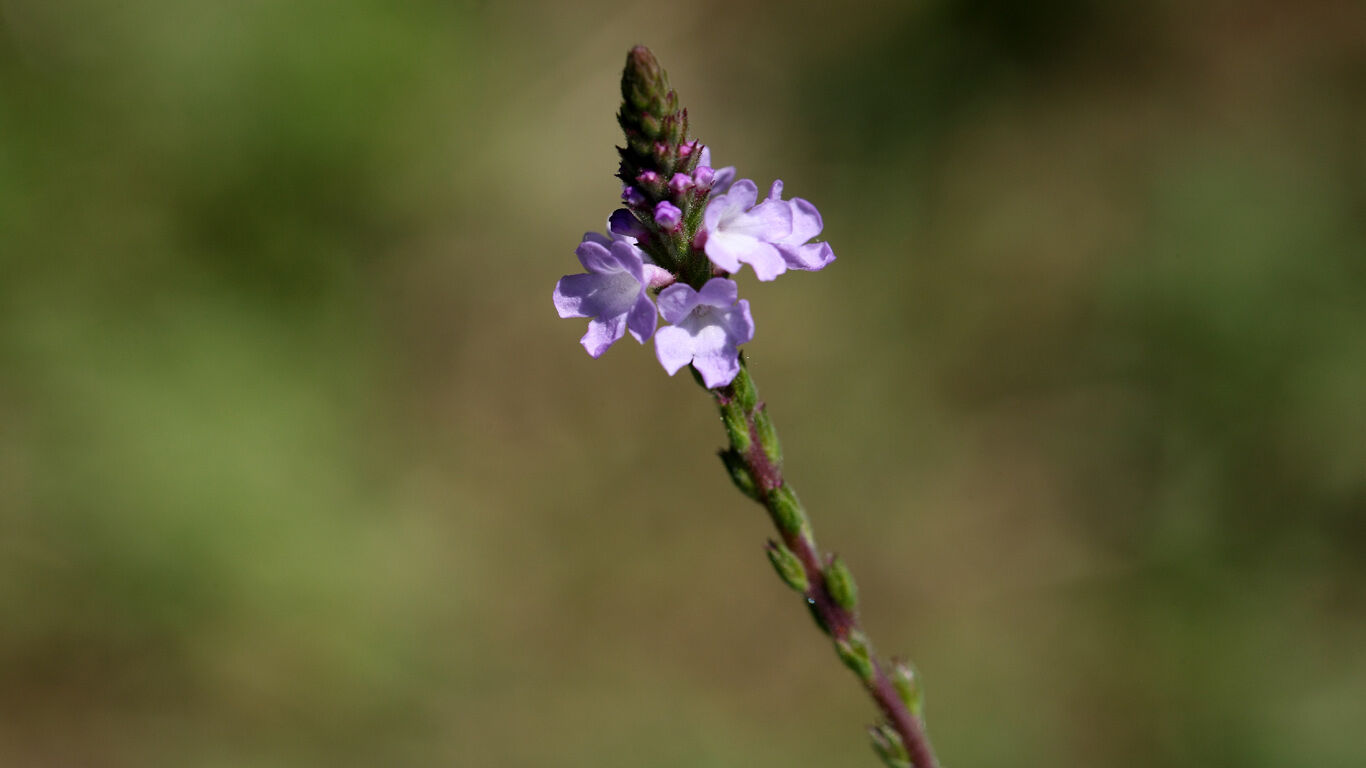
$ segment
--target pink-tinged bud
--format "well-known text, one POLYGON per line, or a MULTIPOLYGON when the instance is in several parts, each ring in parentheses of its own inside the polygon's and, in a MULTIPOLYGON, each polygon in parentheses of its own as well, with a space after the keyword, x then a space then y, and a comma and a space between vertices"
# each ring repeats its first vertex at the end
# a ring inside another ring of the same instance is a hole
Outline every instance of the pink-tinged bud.
POLYGON ((677 173, 670 179, 669 188, 674 194, 681 195, 694 185, 693 179, 685 173, 677 173))
POLYGON ((680 146, 679 149, 678 154, 681 159, 685 159, 691 156, 697 146, 697 142, 695 141, 680 146))
POLYGON ((650 187, 658 185, 661 181, 659 174, 652 170, 647 170, 636 176, 636 181, 643 186, 650 187))
POLYGON ((667 201, 662 201, 655 206, 654 215, 654 219, 656 224, 663 230, 672 232, 678 228, 682 218, 682 211, 678 207, 667 201))
POLYGON ((703 166, 696 169, 694 173, 694 178, 696 185, 700 188, 705 189, 710 188, 714 180, 715 172, 710 166, 703 166))

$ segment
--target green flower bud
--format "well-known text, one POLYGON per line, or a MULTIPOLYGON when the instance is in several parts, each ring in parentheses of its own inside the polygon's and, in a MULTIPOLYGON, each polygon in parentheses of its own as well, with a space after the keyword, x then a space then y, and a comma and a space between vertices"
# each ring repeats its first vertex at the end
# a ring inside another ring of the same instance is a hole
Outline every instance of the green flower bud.
POLYGON ((748 452, 752 444, 748 420, 738 402, 733 400, 721 406, 721 417, 727 433, 728 438, 733 449, 742 454, 748 452))
POLYGON ((899 733, 885 722, 869 729, 873 747, 876 752, 888 768, 911 768, 910 756, 899 733))
POLYGON ((901 659, 893 658, 891 662, 890 674, 891 680, 900 697, 906 705, 911 714, 918 718, 922 717, 923 707, 923 691, 920 684, 919 674, 909 662, 901 659))
POLYGON ((770 460, 776 465, 780 465, 782 459, 781 448, 777 434, 772 422, 769 418, 765 408, 759 408, 754 416, 755 427, 760 443, 770 460))
POLYGON ((805 593, 809 585, 806 571, 799 558, 786 547, 780 543, 770 540, 767 546, 766 552, 770 561, 780 577, 788 586, 798 592, 805 593))
POLYGON ((863 633, 857 630, 852 630, 846 638, 837 638, 835 642, 837 652, 844 664, 848 667, 866 684, 870 684, 874 677, 874 669, 866 637, 863 633))
POLYGON ((732 481, 741 492, 752 499, 759 501, 761 496, 760 492, 748 467, 741 456, 732 449, 719 451, 719 455, 729 474, 732 481))
POLYGON ((768 505, 775 523, 784 534, 805 535, 807 524, 805 513, 798 499, 790 487, 785 484, 769 493, 768 505))
POLYGON ((849 611, 854 611, 857 604, 857 588, 852 575, 842 560, 837 557, 833 557, 825 572, 826 583, 831 595, 840 606, 849 611))

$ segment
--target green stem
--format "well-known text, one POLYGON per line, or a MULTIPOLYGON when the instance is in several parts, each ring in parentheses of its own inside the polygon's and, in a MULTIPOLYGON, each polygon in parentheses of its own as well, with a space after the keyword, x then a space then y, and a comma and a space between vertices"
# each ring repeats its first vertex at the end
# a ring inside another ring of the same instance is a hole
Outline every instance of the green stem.
MULTIPOLYGON (((782 545, 770 541, 769 555, 785 582, 801 593, 819 628, 833 640, 841 660, 858 676, 900 741, 888 750, 877 747, 888 765, 912 765, 916 768, 938 768, 920 713, 919 694, 904 676, 897 685, 888 670, 903 671, 878 661, 859 623, 853 581, 846 567, 837 558, 821 558, 807 515, 790 484, 783 478, 781 445, 742 357, 740 371, 730 385, 709 391, 716 399, 731 445, 721 456, 738 488, 766 508, 780 536, 782 545)), ((885 729, 875 729, 874 742, 885 741, 885 729)))

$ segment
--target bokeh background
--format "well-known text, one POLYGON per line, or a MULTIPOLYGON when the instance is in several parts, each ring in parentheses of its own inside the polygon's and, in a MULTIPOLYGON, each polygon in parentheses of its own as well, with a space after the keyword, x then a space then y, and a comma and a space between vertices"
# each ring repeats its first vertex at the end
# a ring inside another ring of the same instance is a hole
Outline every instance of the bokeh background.
POLYGON ((1366 6, 1352 0, 1109 3, 1102 0, 735 3, 0 0, 0 766, 873 766, 863 729, 875 713, 764 559, 765 516, 731 489, 713 453, 724 437, 706 396, 628 340, 594 362, 576 344, 583 323, 558 320, 548 299, 583 231, 599 228, 614 205, 618 68, 633 43, 655 48, 718 163, 817 203, 839 260, 824 272, 742 284, 759 326, 748 353, 822 544, 843 554, 861 581, 867 627, 882 651, 910 653, 926 678, 930 732, 949 766, 1366 766, 1366 6))

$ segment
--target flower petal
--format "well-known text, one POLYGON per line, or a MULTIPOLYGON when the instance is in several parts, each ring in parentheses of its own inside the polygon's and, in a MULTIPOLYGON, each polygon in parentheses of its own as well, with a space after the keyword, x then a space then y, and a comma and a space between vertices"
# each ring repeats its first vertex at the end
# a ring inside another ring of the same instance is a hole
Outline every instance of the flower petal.
POLYGON ((684 283, 676 283, 661 291, 657 300, 659 311, 666 321, 670 323, 677 323, 684 319, 698 303, 698 294, 692 287, 684 283))
POLYGON ((701 374, 704 384, 708 389, 712 389, 727 385, 732 382, 739 371, 738 352, 733 347, 726 349, 711 350, 704 354, 699 354, 693 358, 693 366, 701 374))
POLYGON ((627 316, 627 326, 629 331, 638 342, 643 343, 653 335, 657 326, 658 314, 654 304, 647 293, 642 292, 627 316))
POLYGON ((746 259, 748 252, 758 243, 753 238, 730 234, 724 231, 718 230, 709 232, 704 247, 704 251, 713 264, 730 273, 737 273, 741 267, 741 261, 746 259))
POLYGON ((800 245, 819 235, 823 228, 823 221, 819 212, 812 203, 800 198, 795 198, 788 202, 791 213, 792 223, 791 232, 784 242, 793 245, 800 245))
POLYGON ((562 277, 556 284, 553 294, 553 301, 560 318, 586 317, 591 316, 584 311, 585 299, 591 295, 600 279, 598 275, 586 274, 576 274, 562 277))
POLYGON ((823 241, 799 246, 781 245, 777 247, 788 267, 792 269, 815 271, 822 269, 835 259, 831 246, 823 241))
POLYGON ((626 315, 622 314, 617 316, 602 318, 593 318, 589 323, 587 333, 579 340, 591 357, 598 358, 614 343, 624 335, 626 324, 626 315))
POLYGON ((787 264, 777 247, 765 242, 759 242, 747 253, 745 261, 751 265, 757 278, 761 281, 772 281, 787 270, 787 264))
POLYGON ((729 191, 737 174, 735 166, 728 166, 723 168, 715 170, 712 185, 712 194, 724 194, 729 191))
POLYGON ((733 346, 737 346, 752 340, 755 328, 748 300, 741 299, 731 311, 725 317, 725 328, 733 346))
POLYGON ((598 240, 604 236, 589 232, 582 243, 576 248, 575 253, 583 267, 590 273, 603 274, 620 271, 619 261, 609 255, 609 247, 613 244, 609 238, 605 243, 598 240), (590 234, 595 236, 590 240, 590 234))
POLYGON ((654 336, 657 359, 665 370, 672 376, 684 366, 691 362, 693 358, 693 338, 687 331, 676 326, 666 326, 657 330, 654 336))
POLYGON ((738 286, 735 281, 719 277, 715 277, 708 280, 697 294, 697 304, 701 304, 719 308, 730 308, 735 304, 738 297, 738 286))

